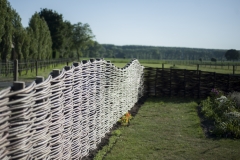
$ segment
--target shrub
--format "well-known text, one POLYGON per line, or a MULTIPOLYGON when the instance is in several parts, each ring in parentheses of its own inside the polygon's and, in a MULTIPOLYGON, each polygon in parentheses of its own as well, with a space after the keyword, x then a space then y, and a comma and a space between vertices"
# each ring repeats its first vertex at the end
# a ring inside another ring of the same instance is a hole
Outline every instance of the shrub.
POLYGON ((232 92, 228 94, 228 98, 229 97, 233 100, 235 101, 236 105, 238 110, 240 111, 240 92, 232 92))
POLYGON ((228 94, 228 97, 224 96, 223 92, 218 90, 219 89, 212 89, 211 92, 210 97, 202 101, 201 102, 201 110, 205 117, 213 121, 215 126, 213 131, 213 135, 214 134, 218 136, 223 137, 223 136, 240 138, 240 114, 238 104, 237 106, 238 100, 240 103, 240 94, 236 93, 228 94))

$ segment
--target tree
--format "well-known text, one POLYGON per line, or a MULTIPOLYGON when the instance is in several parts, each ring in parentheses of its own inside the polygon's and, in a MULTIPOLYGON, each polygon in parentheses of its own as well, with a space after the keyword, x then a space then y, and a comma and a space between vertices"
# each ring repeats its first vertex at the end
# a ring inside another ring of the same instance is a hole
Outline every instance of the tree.
POLYGON ((215 58, 211 58, 212 63, 213 62, 217 62, 217 59, 215 58))
POLYGON ((64 35, 63 47, 61 48, 61 52, 60 57, 73 57, 72 53, 73 43, 72 37, 73 35, 73 25, 68 21, 64 21, 64 31, 63 35, 64 35))
POLYGON ((89 25, 87 24, 83 24, 80 22, 78 23, 73 25, 73 47, 76 49, 77 53, 78 60, 80 60, 80 58, 82 51, 86 49, 88 45, 87 46, 88 41, 92 40, 93 36, 94 37, 92 33, 92 30, 91 30, 89 25))
POLYGON ((4 35, 5 31, 5 26, 4 28, 5 24, 5 20, 8 15, 7 14, 7 9, 8 5, 7 0, 0 0, 0 44, 2 40, 2 36, 4 35))
POLYGON ((99 52, 101 48, 101 45, 96 41, 92 41, 90 44, 89 48, 88 49, 88 57, 95 58, 99 57, 100 56, 99 52))
POLYGON ((3 23, 1 24, 0 25, 0 45, 0 49, 1 59, 4 60, 9 60, 11 57, 11 53, 13 45, 12 41, 13 31, 14 31, 12 22, 13 18, 13 14, 12 9, 9 2, 2 0, 0 2, 1 2, 0 7, 1 7, 0 14, 1 17, 0 18, 3 23))
POLYGON ((225 54, 225 58, 228 60, 238 60, 240 56, 238 51, 234 49, 232 49, 228 50, 225 54))
POLYGON ((12 42, 14 46, 11 57, 12 60, 17 59, 21 60, 23 57, 22 48, 26 37, 26 33, 25 30, 22 25, 21 20, 21 19, 18 13, 13 9, 12 11, 13 15, 12 23, 13 27, 13 29, 12 42))
POLYGON ((59 53, 63 47, 64 43, 64 35, 65 28, 63 20, 63 18, 62 14, 57 13, 57 12, 50 9, 49 9, 43 8, 45 9, 40 9, 42 10, 38 13, 42 19, 43 17, 45 21, 46 21, 50 31, 52 42, 53 58, 57 58, 59 57, 59 53))
POLYGON ((23 58, 25 61, 29 59, 29 54, 30 44, 31 38, 28 32, 27 28, 24 28, 23 33, 22 31, 23 35, 21 35, 25 38, 24 39, 22 47, 22 54, 23 58))
POLYGON ((46 22, 42 17, 41 19, 38 13, 35 13, 31 18, 29 23, 28 32, 31 38, 30 45, 30 51, 29 53, 31 58, 38 60, 50 59, 51 58, 52 48, 52 43, 49 28, 48 30, 48 26, 46 22))

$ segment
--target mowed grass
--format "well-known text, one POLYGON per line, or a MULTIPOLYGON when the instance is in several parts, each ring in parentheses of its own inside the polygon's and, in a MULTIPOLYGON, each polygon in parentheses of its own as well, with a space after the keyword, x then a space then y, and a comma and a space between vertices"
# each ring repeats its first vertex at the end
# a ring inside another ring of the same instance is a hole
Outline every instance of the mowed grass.
POLYGON ((127 159, 136 160, 145 160, 178 159, 214 159, 219 160, 224 159, 240 159, 240 152, 239 148, 240 144, 240 140, 226 139, 216 139, 206 138, 200 124, 200 120, 197 114, 197 103, 194 101, 189 99, 169 98, 149 98, 140 109, 138 113, 131 122, 130 126, 123 129, 120 137, 112 149, 104 158, 107 160, 127 159))

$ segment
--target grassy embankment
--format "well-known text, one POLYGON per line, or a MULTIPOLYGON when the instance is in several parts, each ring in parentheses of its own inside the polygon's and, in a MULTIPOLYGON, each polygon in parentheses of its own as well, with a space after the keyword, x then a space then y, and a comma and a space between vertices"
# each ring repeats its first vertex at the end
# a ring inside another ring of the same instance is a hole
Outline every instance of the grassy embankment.
MULTIPOLYGON (((110 139, 110 144, 101 150, 95 159, 101 159, 103 154, 107 153, 104 159, 109 160, 124 159, 139 160, 172 159, 219 159, 217 160, 226 159, 240 159, 239 147, 240 145, 240 139, 220 139, 206 138, 203 130, 200 125, 200 119, 197 113, 197 103, 191 99, 175 98, 149 98, 140 109, 137 115, 133 119, 129 127, 124 127, 117 130, 121 132, 121 136, 115 137, 114 141, 110 139)), ((114 134, 116 136, 116 130, 114 134)))

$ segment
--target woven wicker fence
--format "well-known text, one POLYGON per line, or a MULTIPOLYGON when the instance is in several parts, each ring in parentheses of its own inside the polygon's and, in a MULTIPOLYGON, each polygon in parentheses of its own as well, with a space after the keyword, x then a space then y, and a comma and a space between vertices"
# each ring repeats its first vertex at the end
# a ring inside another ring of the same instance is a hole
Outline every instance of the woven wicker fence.
POLYGON ((240 92, 240 75, 223 74, 212 72, 208 72, 197 70, 176 69, 154 68, 149 67, 144 69, 144 79, 145 91, 147 95, 160 96, 173 96, 184 97, 201 98, 205 98, 210 95, 211 91, 214 87, 227 93, 230 92, 236 91, 240 92))
POLYGON ((0 159, 80 159, 88 154, 90 150, 95 149, 105 135, 119 119, 123 115, 134 106, 134 105, 143 94, 143 68, 136 59, 132 61, 122 69, 115 67, 112 63, 101 60, 85 61, 79 63, 75 63, 70 67, 66 67, 59 73, 54 72, 45 80, 41 82, 37 80, 30 85, 19 90, 17 85, 22 84, 16 82, 12 89, 10 87, 4 90, 0 91, 0 159))

